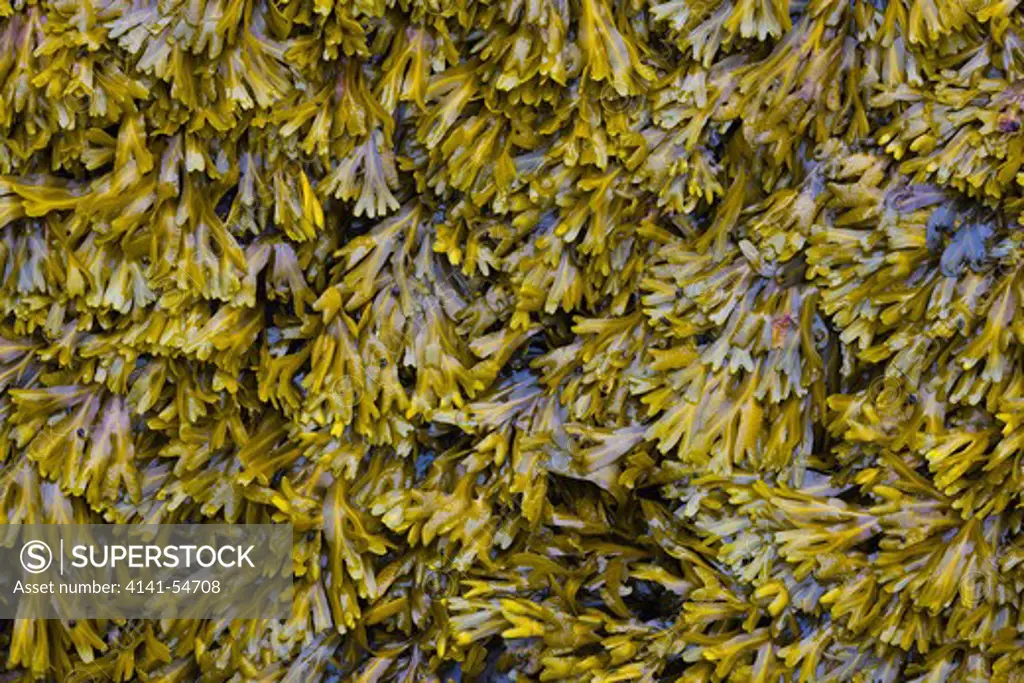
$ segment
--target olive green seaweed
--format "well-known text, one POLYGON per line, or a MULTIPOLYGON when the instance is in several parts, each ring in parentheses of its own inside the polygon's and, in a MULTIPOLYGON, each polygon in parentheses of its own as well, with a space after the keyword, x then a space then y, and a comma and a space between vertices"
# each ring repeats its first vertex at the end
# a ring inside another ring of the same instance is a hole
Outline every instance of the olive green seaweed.
POLYGON ((6 523, 292 523, 295 599, 290 620, 0 621, 0 682, 414 683, 431 681, 1024 683, 1024 13, 1007 0, 0 0, 0 510, 6 523))

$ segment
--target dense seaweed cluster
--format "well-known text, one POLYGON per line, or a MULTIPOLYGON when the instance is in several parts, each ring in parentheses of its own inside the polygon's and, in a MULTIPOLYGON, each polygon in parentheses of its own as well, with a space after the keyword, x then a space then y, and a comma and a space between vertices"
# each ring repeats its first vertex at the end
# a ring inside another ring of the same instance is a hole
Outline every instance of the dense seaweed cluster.
POLYGON ((275 522, 295 525, 296 601, 286 621, 15 621, 2 624, 3 681, 590 681, 1018 682, 1024 679, 1024 278, 1024 130, 1024 18, 1012 0, 165 0, 0 0, 0 504, 5 522, 275 522))

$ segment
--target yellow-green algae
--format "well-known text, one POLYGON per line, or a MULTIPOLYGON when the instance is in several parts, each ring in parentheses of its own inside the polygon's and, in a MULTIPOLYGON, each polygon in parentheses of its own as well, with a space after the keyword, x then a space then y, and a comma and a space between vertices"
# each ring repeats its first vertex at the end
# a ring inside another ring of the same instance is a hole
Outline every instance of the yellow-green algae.
POLYGON ((290 621, 19 621, 0 624, 1 680, 189 682, 639 681, 1009 683, 1024 681, 1024 319, 1020 214, 1024 211, 1024 16, 1010 0, 352 0, 0 0, 0 501, 6 522, 288 522, 295 526, 296 601, 290 621))

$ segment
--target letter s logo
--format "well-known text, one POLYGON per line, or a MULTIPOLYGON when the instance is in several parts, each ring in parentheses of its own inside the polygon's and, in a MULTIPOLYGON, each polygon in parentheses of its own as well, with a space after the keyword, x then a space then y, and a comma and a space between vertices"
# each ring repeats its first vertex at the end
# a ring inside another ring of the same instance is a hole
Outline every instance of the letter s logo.
POLYGON ((41 541, 34 540, 26 543, 23 547, 20 554, 20 560, 23 567, 27 572, 34 574, 39 574, 46 570, 52 562, 52 553, 48 545, 41 541))

